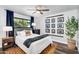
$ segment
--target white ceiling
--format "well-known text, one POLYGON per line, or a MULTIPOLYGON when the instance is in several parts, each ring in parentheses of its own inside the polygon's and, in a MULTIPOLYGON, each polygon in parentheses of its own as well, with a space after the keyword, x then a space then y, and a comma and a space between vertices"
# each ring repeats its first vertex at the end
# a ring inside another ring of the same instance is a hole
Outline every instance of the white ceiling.
MULTIPOLYGON (((8 9, 22 14, 27 15, 35 16, 35 17, 40 15, 38 14, 33 14, 32 15, 33 11, 26 10, 29 9, 34 9, 35 5, 0 5, 1 8, 8 9)), ((77 5, 42 5, 45 6, 47 8, 51 9, 50 10, 49 12, 45 12, 44 15, 47 14, 51 14, 52 13, 53 14, 62 12, 74 9, 77 9, 79 6, 77 5)))

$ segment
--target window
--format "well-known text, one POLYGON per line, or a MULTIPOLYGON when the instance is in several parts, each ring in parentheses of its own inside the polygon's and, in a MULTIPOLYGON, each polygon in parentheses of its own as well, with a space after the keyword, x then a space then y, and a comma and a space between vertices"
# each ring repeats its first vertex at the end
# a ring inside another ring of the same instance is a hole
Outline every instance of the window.
POLYGON ((15 17, 14 20, 14 27, 30 27, 30 20, 21 18, 15 17))

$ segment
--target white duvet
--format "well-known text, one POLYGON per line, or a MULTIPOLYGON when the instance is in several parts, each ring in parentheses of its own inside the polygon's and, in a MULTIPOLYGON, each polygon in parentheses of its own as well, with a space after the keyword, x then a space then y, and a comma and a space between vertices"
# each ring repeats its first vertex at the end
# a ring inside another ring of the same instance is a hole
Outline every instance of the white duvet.
POLYGON ((34 34, 33 34, 29 36, 22 36, 20 35, 16 36, 15 42, 25 53, 32 54, 37 54, 42 52, 52 41, 50 36, 48 36, 44 38, 39 40, 32 43, 28 49, 24 44, 23 46, 23 44, 26 39, 31 38, 38 36, 40 35, 34 34))

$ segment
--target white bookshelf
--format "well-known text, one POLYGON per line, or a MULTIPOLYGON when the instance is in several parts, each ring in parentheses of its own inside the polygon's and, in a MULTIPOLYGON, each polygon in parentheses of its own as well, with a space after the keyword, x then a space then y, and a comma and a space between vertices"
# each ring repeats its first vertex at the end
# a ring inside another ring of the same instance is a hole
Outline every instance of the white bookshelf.
POLYGON ((45 33, 54 35, 63 36, 63 34, 66 34, 64 32, 66 31, 64 30, 65 28, 64 16, 59 16, 57 17, 52 17, 46 18, 45 23, 45 33), (48 29, 51 30, 47 32, 46 30, 48 29), (46 24, 51 24, 49 25, 51 26, 48 25, 48 28, 46 24), (53 30, 53 31, 52 32, 52 30, 53 30))

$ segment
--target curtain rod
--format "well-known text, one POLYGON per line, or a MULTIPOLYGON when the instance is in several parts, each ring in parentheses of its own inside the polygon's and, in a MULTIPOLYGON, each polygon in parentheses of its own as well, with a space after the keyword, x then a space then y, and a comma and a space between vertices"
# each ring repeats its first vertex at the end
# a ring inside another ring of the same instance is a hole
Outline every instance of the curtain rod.
POLYGON ((64 14, 59 14, 61 15, 50 16, 45 18, 47 18, 56 17, 61 16, 65 15, 64 14))

